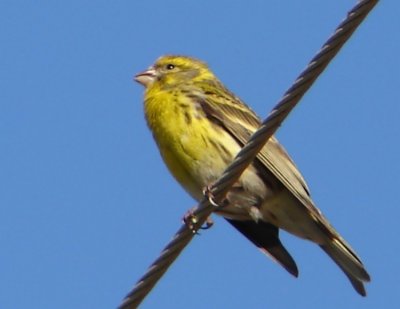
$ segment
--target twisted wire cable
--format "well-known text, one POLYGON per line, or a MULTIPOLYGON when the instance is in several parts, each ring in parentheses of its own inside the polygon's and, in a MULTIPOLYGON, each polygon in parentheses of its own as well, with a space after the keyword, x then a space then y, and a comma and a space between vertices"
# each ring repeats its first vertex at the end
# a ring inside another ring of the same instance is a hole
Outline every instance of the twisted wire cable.
POLYGON ((140 304, 194 236, 196 232, 202 225, 215 208, 213 204, 221 202, 229 190, 267 142, 295 106, 334 57, 379 0, 365 0, 359 2, 350 10, 345 19, 336 29, 333 35, 329 38, 288 90, 284 94, 282 98, 263 122, 259 128, 250 138, 248 142, 237 155, 234 160, 226 169, 220 178, 209 188, 209 192, 206 194, 193 213, 191 228, 186 223, 182 226, 157 258, 124 299, 119 309, 130 309, 137 308, 140 304))

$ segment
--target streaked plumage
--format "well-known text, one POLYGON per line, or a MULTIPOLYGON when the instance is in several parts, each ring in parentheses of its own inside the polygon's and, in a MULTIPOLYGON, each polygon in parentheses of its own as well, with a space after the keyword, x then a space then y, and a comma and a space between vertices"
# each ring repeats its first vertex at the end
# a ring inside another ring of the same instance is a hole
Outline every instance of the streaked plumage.
MULTIPOLYGON (((136 75, 136 80, 145 86, 145 113, 148 124, 158 145, 161 155, 172 174, 193 198, 200 200, 203 195, 203 189, 218 178, 240 149, 260 124, 260 120, 254 112, 237 97, 224 87, 204 63, 193 58, 180 56, 163 56, 145 72, 136 75)), ((227 195, 228 206, 219 209, 217 213, 223 216, 237 229, 264 252, 268 254, 294 276, 298 275, 297 265, 279 240, 279 229, 281 228, 299 237, 310 240, 319 245, 345 273, 359 294, 366 295, 363 283, 371 280, 359 258, 342 237, 338 234, 313 203, 304 179, 282 146, 273 136, 259 154, 254 162, 245 172, 227 195)))

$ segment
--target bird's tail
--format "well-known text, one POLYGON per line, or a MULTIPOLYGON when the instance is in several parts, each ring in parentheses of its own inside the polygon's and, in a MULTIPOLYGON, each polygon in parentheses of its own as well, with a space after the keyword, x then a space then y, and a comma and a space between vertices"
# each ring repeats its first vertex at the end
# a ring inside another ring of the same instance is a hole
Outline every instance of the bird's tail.
POLYGON ((360 259, 346 242, 340 237, 335 237, 326 243, 320 246, 333 260, 342 270, 346 275, 357 292, 362 296, 366 296, 366 292, 364 286, 364 282, 370 282, 370 277, 363 265, 360 259))
POLYGON ((289 273, 296 277, 298 276, 298 270, 295 262, 289 253, 282 244, 279 238, 279 229, 275 226, 266 222, 260 221, 256 222, 252 220, 243 221, 228 219, 226 220, 237 229, 247 238, 252 242, 264 253, 271 257, 275 261, 285 268, 289 273))

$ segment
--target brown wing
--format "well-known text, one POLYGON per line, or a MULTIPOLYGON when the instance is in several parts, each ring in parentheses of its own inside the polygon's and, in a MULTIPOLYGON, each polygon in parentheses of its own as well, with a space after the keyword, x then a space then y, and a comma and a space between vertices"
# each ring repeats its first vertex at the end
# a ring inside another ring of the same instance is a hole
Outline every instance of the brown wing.
MULTIPOLYGON (((322 247, 343 270, 350 279, 353 285, 362 296, 366 293, 362 288, 362 281, 369 281, 370 277, 363 266, 359 258, 349 245, 335 230, 316 207, 311 199, 308 188, 303 178, 297 168, 284 149, 273 136, 257 156, 257 160, 271 173, 298 199, 308 212, 320 226, 321 230, 325 232, 332 242, 322 247)), ((197 94, 192 97, 197 103, 201 105, 207 117, 224 128, 242 146, 245 144, 251 135, 260 126, 260 121, 256 114, 239 99, 221 85, 210 82, 202 85, 202 89, 208 89, 203 93, 197 94)))
MULTIPOLYGON (((260 120, 254 112, 237 97, 219 83, 216 85, 202 85, 202 89, 207 89, 204 94, 197 94, 191 98, 199 103, 202 107, 207 117, 212 121, 216 122, 232 135, 242 147, 245 144, 251 135, 261 124, 260 120)), ((271 137, 266 145, 257 156, 257 158, 263 166, 267 169, 295 196, 299 199, 306 208, 316 217, 320 216, 320 212, 314 205, 310 197, 307 184, 294 163, 275 137, 271 137)))
MULTIPOLYGON (((224 128, 242 146, 247 142, 251 135, 259 126, 261 122, 257 115, 244 103, 237 97, 226 89, 222 84, 218 83, 217 85, 202 85, 202 89, 207 89, 206 93, 197 94, 191 98, 201 105, 207 117, 224 128)), ((287 153, 273 135, 257 156, 257 160, 270 172, 299 200, 316 222, 319 222, 322 228, 330 235, 342 241, 345 245, 358 261, 359 259, 344 239, 339 235, 335 231, 328 221, 324 217, 318 208, 316 207, 311 199, 308 187, 304 179, 287 153)))

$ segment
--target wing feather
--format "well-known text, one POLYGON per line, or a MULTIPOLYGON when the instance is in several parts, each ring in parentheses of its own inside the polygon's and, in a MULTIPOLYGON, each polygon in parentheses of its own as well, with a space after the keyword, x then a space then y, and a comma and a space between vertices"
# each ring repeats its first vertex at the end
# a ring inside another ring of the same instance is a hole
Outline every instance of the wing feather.
MULTIPOLYGON (((365 291, 362 282, 371 280, 358 256, 349 245, 335 230, 312 201, 307 184, 294 163, 285 150, 274 136, 272 136, 256 157, 256 167, 263 169, 268 173, 273 175, 298 200, 304 208, 326 234, 325 234, 331 241, 326 244, 321 246, 346 274, 355 288, 361 295, 365 295, 365 291)), ((206 92, 194 95, 193 99, 203 108, 205 114, 210 120, 224 128, 238 143, 242 147, 248 140, 253 132, 260 126, 261 122, 257 115, 237 97, 226 89, 223 85, 219 83, 212 85, 202 85, 202 89, 209 87, 206 92)))
MULTIPOLYGON (((248 140, 253 132, 260 126, 261 122, 258 116, 243 102, 220 83, 216 84, 203 84, 200 89, 208 89, 203 93, 197 93, 191 98, 201 105, 207 117, 224 128, 242 147, 248 140)), ((349 245, 335 230, 312 201, 308 187, 304 179, 294 163, 285 150, 273 135, 257 156, 257 159, 261 166, 273 174, 301 203, 309 213, 320 226, 332 239, 338 239, 356 260, 361 261, 349 245)))
MULTIPOLYGON (((205 89, 213 89, 207 91, 203 94, 196 94, 192 99, 199 103, 202 107, 206 115, 210 120, 215 122, 224 127, 238 143, 242 146, 247 142, 253 132, 260 126, 261 122, 257 115, 244 103, 232 93, 220 84, 212 86, 205 89)), ((257 160, 268 170, 294 195, 316 216, 320 215, 319 211, 314 205, 310 197, 308 186, 298 169, 285 150, 273 135, 258 155, 257 160)))

